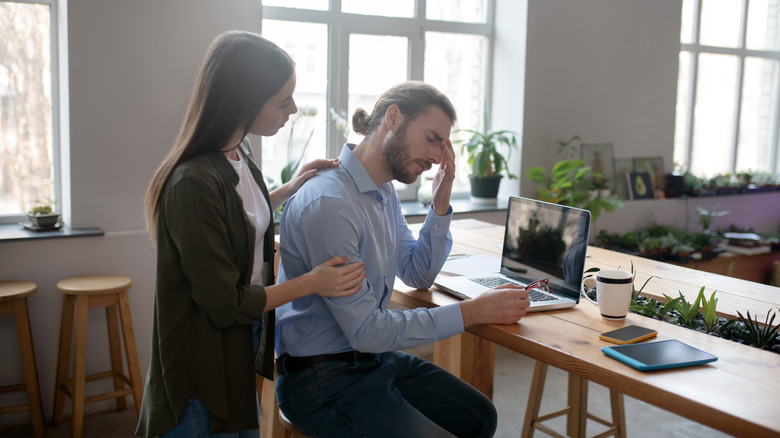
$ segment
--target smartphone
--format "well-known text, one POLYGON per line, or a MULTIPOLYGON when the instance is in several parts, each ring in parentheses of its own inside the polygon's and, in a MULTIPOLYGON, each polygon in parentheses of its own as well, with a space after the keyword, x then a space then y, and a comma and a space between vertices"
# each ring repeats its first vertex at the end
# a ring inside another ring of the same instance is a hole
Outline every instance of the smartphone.
POLYGON ((629 344, 645 340, 656 336, 657 332, 654 330, 634 325, 629 325, 621 328, 600 334, 599 339, 616 344, 629 344))

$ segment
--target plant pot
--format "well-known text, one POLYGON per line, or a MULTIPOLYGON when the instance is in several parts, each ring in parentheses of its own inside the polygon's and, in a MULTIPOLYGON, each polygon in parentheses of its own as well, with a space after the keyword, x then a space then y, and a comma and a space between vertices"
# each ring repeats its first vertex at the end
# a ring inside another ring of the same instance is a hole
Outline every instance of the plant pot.
POLYGON ((497 196, 502 176, 503 175, 489 175, 481 178, 470 176, 471 186, 471 193, 472 201, 481 204, 493 204, 497 203, 497 196))
POLYGON ((47 228, 54 228, 57 224, 59 220, 60 216, 59 214, 50 214, 48 215, 28 215, 28 220, 29 218, 31 224, 36 228, 46 229, 47 228))

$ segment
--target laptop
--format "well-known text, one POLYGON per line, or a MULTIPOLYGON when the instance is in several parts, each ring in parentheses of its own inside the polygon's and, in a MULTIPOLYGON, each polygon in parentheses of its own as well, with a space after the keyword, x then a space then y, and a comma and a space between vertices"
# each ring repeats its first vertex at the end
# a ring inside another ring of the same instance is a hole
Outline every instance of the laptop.
POLYGON ((582 209, 525 198, 513 196, 509 199, 500 267, 500 272, 488 273, 482 275, 438 276, 434 284, 441 290, 462 299, 470 299, 494 287, 508 283, 514 283, 525 287, 534 281, 548 279, 549 294, 538 289, 530 289, 529 294, 531 305, 527 312, 554 310, 574 307, 579 301, 586 256, 591 212, 582 209))

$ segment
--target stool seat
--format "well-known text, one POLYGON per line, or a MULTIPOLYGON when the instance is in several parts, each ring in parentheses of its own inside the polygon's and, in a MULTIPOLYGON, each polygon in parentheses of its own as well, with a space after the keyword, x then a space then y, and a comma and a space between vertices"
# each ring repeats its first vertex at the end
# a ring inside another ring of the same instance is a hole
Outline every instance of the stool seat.
POLYGON ((37 286, 35 283, 27 281, 0 281, 0 302, 12 301, 14 300, 21 299, 34 294, 37 290, 37 286))
POLYGON ((288 419, 280 409, 279 412, 279 420, 286 430, 290 432, 290 438, 305 438, 310 436, 307 435, 296 426, 292 423, 288 419))
POLYGON ((0 386, 0 393, 17 392, 26 391, 28 400, 27 404, 0 407, 0 414, 8 414, 29 411, 35 437, 43 437, 45 433, 43 415, 34 349, 27 302, 27 297, 37 292, 37 284, 27 281, 0 281, 0 315, 9 314, 14 315, 16 324, 24 377, 24 384, 0 386))
POLYGON ((126 396, 131 395, 134 399, 137 416, 140 410, 143 390, 127 292, 133 283, 130 278, 120 275, 87 275, 63 279, 57 283, 57 290, 63 294, 62 311, 53 416, 52 423, 56 426, 61 423, 65 397, 71 397, 73 404, 73 424, 72 437, 80 438, 83 432, 84 404, 115 398, 118 411, 126 409, 126 396), (105 308, 111 369, 107 371, 86 375, 87 313, 90 308, 105 308), (113 379, 114 391, 106 393, 90 395, 85 395, 85 382, 107 378, 113 379), (68 379, 72 343, 73 345, 73 377, 68 379), (123 342, 128 374, 124 374, 121 346, 123 342), (120 339, 120 327, 122 335, 120 339))
POLYGON ((132 280, 126 276, 116 275, 104 274, 102 275, 90 275, 73 277, 62 280, 57 283, 57 289, 64 294, 73 295, 95 295, 110 294, 129 289, 132 285, 132 280))

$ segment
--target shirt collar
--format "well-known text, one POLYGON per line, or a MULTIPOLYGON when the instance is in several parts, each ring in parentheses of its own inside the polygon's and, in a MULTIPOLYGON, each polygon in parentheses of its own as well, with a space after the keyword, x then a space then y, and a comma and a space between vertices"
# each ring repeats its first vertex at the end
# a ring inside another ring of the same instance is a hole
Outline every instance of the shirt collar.
POLYGON ((355 144, 349 143, 345 144, 339 157, 340 164, 354 181, 359 193, 363 193, 371 191, 380 191, 380 188, 376 186, 363 164, 355 155, 353 151, 355 144))

